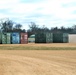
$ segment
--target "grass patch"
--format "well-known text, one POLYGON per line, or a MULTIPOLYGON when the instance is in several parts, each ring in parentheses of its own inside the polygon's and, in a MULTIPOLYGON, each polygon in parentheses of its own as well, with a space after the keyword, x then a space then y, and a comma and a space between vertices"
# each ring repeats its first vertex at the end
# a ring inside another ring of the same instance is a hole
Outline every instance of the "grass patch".
POLYGON ((37 47, 33 46, 0 46, 0 50, 76 50, 76 47, 51 47, 39 46, 35 46, 37 47))

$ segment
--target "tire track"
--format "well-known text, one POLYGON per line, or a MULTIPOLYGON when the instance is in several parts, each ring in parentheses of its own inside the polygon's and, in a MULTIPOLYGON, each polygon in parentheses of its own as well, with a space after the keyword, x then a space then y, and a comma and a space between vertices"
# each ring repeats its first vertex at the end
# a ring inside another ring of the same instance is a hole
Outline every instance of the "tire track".
MULTIPOLYGON (((65 56, 62 56, 59 54, 59 56, 57 55, 58 57, 55 56, 54 55, 48 55, 46 56, 46 54, 42 52, 40 53, 40 56, 35 57, 34 56, 32 57, 30 56, 30 54, 28 56, 26 56, 26 53, 25 53, 25 55, 23 55, 21 54, 21 55, 15 54, 15 55, 14 54, 11 54, 12 52, 11 50, 9 54, 2 53, 0 54, 0 75, 76 75, 76 60, 74 60, 76 58, 72 59, 68 57, 68 59, 65 56), (41 56, 42 58, 40 59, 40 56, 41 56), (44 56, 42 57, 42 55, 44 56), (44 57, 44 59, 43 58, 44 57)), ((34 52, 35 56, 37 55, 34 52)), ((23 51, 23 52, 26 52, 26 51, 23 51)), ((47 51, 46 51, 47 52, 47 51)), ((36 52, 37 53, 37 52, 36 52)), ((67 53, 66 53, 67 54, 67 53)), ((33 54, 32 54, 33 55, 33 54)), ((73 58, 73 57, 72 57, 73 58)))

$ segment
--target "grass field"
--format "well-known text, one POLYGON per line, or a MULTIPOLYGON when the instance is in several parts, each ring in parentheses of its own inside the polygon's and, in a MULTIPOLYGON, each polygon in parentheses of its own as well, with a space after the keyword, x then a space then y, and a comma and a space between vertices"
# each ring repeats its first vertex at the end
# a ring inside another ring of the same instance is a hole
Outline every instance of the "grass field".
POLYGON ((39 44, 31 43, 29 44, 1 44, 0 46, 0 50, 76 50, 76 44, 69 44, 67 43, 68 44, 62 43, 64 44, 59 43, 55 43, 54 45, 54 43, 48 44, 39 44))
POLYGON ((1 44, 0 47, 0 75, 76 75, 76 44, 68 43, 58 43, 42 44, 38 44, 31 43, 27 44, 1 44))

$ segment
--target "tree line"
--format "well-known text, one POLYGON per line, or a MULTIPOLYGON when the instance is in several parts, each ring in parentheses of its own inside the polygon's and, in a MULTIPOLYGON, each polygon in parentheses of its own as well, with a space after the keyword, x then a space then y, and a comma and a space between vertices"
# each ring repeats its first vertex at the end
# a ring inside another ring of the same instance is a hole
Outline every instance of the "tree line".
MULTIPOLYGON (((29 36, 33 34, 35 34, 39 32, 46 32, 59 33, 63 33, 76 34, 76 25, 74 25, 71 27, 66 27, 66 28, 63 26, 59 28, 57 27, 53 27, 49 29, 50 28, 45 27, 45 25, 41 26, 43 27, 39 27, 39 25, 35 24, 37 23, 32 22, 31 21, 29 26, 28 24, 29 28, 27 31, 28 35, 29 36)), ((22 29, 22 25, 19 23, 14 22, 11 20, 7 18, 8 19, 1 19, 0 22, 0 32, 26 32, 26 29, 22 29)))
POLYGON ((40 32, 45 32, 58 33, 65 33, 72 34, 76 34, 76 25, 74 25, 70 27, 65 27, 63 26, 59 28, 57 27, 51 27, 50 29, 44 26, 46 25, 41 26, 43 27, 39 27, 39 25, 37 25, 33 22, 31 22, 29 26, 29 28, 27 32, 30 33, 27 35, 31 36, 30 35, 40 32))
POLYGON ((7 18, 3 18, 5 19, 1 19, 0 22, 0 32, 25 32, 25 29, 21 29, 22 27, 23 26, 19 23, 14 22, 11 20, 7 18))

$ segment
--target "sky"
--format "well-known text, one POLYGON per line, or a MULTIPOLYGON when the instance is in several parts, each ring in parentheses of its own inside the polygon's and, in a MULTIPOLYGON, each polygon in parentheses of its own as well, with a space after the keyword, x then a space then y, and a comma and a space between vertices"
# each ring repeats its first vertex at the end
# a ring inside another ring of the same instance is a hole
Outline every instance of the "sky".
POLYGON ((30 27, 27 25, 30 25, 30 22, 34 22, 41 27, 44 25, 46 25, 44 26, 49 28, 53 27, 57 27, 55 26, 59 27, 63 26, 66 27, 70 27, 76 24, 76 0, 0 0, 0 19, 9 18, 9 19, 14 21, 23 25, 22 29, 26 29, 26 30, 30 27))

